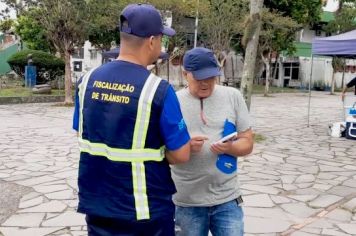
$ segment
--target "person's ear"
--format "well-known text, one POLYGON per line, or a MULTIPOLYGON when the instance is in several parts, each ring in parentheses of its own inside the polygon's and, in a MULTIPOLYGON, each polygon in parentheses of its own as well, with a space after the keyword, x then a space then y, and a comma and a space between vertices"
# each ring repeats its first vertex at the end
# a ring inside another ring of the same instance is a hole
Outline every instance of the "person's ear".
POLYGON ((150 50, 154 50, 154 44, 155 36, 150 36, 148 40, 148 45, 150 49, 150 50))
POLYGON ((184 70, 182 70, 182 74, 185 79, 187 79, 188 72, 184 70))

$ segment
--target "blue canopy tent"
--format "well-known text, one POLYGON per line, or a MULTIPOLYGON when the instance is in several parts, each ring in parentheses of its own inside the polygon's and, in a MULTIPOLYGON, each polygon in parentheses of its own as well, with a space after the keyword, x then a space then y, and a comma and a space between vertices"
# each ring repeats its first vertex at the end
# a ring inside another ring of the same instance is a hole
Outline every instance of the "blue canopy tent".
MULTIPOLYGON (((117 58, 119 54, 120 50, 120 48, 118 47, 113 49, 112 49, 108 51, 104 51, 102 54, 104 61, 113 60, 117 58)), ((160 56, 159 58, 163 60, 165 60, 169 59, 169 54, 164 52, 161 52, 160 56)))
POLYGON ((309 84, 309 92, 308 115, 308 126, 309 128, 310 116, 310 111, 311 91, 311 87, 313 67, 313 58, 316 56, 324 56, 350 58, 356 58, 356 29, 345 33, 328 37, 318 38, 313 39, 312 44, 312 58, 310 75, 309 84))
MULTIPOLYGON (((114 60, 118 58, 120 52, 120 48, 118 47, 113 49, 112 49, 108 51, 104 51, 102 54, 103 59, 103 63, 114 60)), ((162 61, 169 60, 169 54, 165 52, 161 52, 159 59, 162 59, 162 61)), ((169 83, 169 63, 167 63, 167 79, 169 83)), ((157 72, 157 67, 158 69, 157 62, 156 61, 154 68, 156 68, 156 74, 157 72)))
POLYGON ((108 60, 112 59, 112 60, 117 58, 119 54, 119 50, 120 50, 118 47, 111 50, 107 51, 104 51, 102 54, 104 61, 108 61, 108 60))

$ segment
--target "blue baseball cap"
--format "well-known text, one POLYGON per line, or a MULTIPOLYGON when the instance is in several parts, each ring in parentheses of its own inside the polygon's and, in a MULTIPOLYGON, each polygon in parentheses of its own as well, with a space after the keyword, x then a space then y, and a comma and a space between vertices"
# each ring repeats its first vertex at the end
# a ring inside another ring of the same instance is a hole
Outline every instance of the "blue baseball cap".
POLYGON ((202 80, 207 79, 213 77, 220 76, 221 74, 220 70, 215 57, 212 51, 206 48, 200 47, 196 47, 186 52, 183 58, 183 65, 185 70, 191 72, 193 75, 194 79, 198 80, 202 80))
POLYGON ((120 31, 140 37, 145 38, 152 36, 155 36, 161 34, 169 36, 175 36, 175 30, 171 28, 163 26, 162 19, 160 13, 154 6, 147 4, 130 4, 124 8, 120 16, 120 31))

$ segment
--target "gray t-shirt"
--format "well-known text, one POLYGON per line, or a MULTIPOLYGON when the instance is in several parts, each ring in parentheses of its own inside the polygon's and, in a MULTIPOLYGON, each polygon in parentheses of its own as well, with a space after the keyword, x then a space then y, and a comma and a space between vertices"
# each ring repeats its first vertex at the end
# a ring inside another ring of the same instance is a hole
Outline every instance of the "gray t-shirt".
POLYGON ((177 188, 177 192, 173 197, 174 203, 179 206, 211 206, 224 203, 234 199, 241 195, 236 171, 231 174, 226 174, 217 169, 216 164, 217 156, 210 151, 210 144, 220 139, 222 135, 225 120, 227 119, 235 124, 239 132, 243 132, 250 128, 250 123, 248 111, 246 104, 240 92, 234 88, 216 85, 214 90, 211 96, 203 100, 203 111, 207 121, 206 126, 203 122, 200 116, 201 106, 199 99, 191 95, 188 88, 178 91, 177 95, 180 102, 184 119, 191 137, 195 135, 205 135, 210 138, 205 142, 202 149, 199 153, 192 153, 189 162, 183 164, 175 165, 171 167, 173 179, 177 188))

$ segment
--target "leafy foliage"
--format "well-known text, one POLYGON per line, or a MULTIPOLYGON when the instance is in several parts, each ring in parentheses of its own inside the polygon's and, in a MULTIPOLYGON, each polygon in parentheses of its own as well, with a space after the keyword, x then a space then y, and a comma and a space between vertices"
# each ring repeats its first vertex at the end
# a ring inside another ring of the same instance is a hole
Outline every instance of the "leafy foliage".
POLYGON ((226 51, 230 50, 231 44, 234 38, 238 34, 242 34, 244 26, 243 23, 245 17, 248 13, 248 1, 244 0, 227 0, 223 1, 215 0, 211 0, 207 11, 203 16, 201 20, 202 31, 206 34, 206 38, 208 46, 216 52, 226 51))
POLYGON ((270 52, 275 52, 279 53, 287 50, 288 54, 292 54, 295 50, 293 42, 295 41, 295 32, 301 28, 301 25, 299 24, 290 17, 285 16, 281 13, 273 10, 264 9, 262 16, 262 30, 261 30, 259 46, 261 53, 270 52))
POLYGON ((14 20, 10 19, 6 19, 1 21, 0 22, 0 31, 4 32, 8 32, 12 27, 14 24, 14 20))
POLYGON ((28 63, 27 55, 32 54, 33 65, 37 66, 37 84, 41 84, 45 83, 50 80, 54 80, 58 76, 62 76, 64 73, 64 61, 48 53, 42 51, 32 50, 25 50, 18 52, 11 56, 7 61, 12 69, 19 75, 23 77, 25 72, 25 67, 28 63))
POLYGON ((36 8, 22 15, 17 19, 17 23, 15 27, 15 32, 20 36, 22 40, 26 42, 26 45, 29 49, 47 51, 54 52, 55 50, 53 46, 47 39, 46 34, 46 32, 43 26, 41 26, 39 22, 33 17, 33 14, 37 14, 36 8))
POLYGON ((101 0, 90 0, 87 7, 88 21, 88 38, 91 43, 98 48, 105 50, 109 50, 113 41, 118 44, 119 40, 119 35, 118 26, 120 13, 124 7, 122 1, 110 0, 103 1, 101 0))
POLYGON ((267 8, 276 10, 284 16, 290 17, 294 20, 301 24, 306 25, 311 25, 314 23, 319 21, 322 10, 322 1, 318 0, 292 0, 294 1, 286 0, 265 0, 264 3, 267 8))
POLYGON ((356 10, 355 3, 356 5, 356 0, 344 0, 340 2, 340 7, 338 11, 335 16, 334 20, 328 23, 324 28, 325 31, 331 34, 338 33, 343 33, 352 30, 356 29, 356 10))

